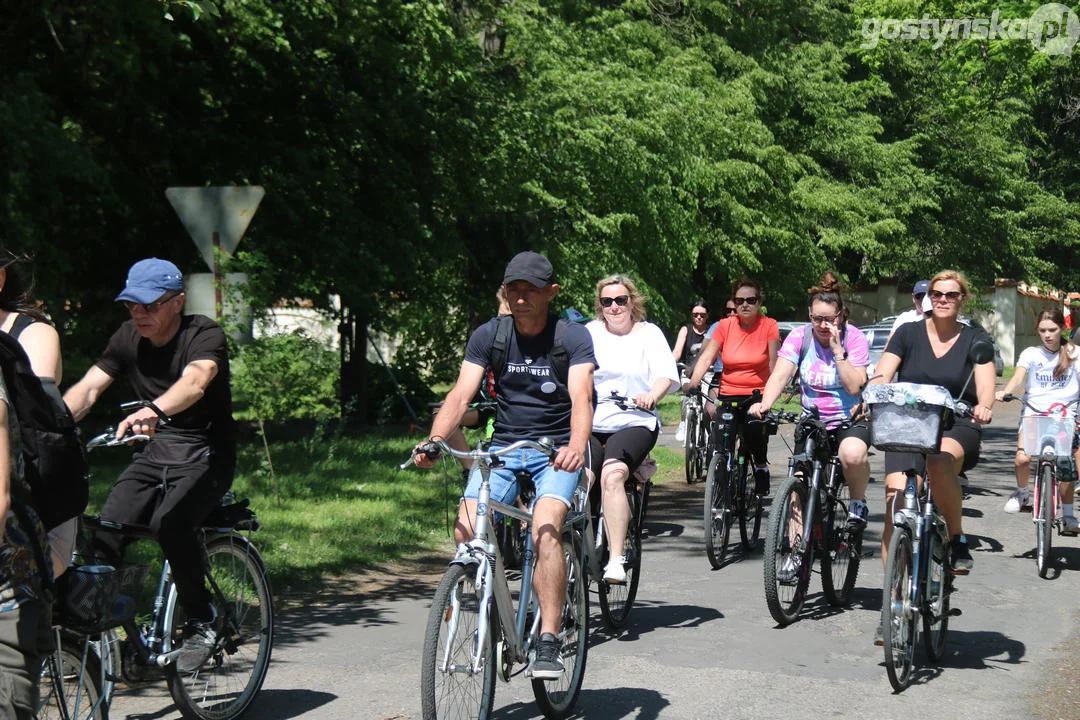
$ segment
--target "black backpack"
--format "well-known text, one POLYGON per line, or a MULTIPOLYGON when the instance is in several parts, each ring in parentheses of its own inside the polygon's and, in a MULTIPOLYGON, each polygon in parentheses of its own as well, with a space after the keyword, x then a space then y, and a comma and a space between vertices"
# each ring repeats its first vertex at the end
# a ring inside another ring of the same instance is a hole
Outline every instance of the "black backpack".
MULTIPOLYGON (((489 364, 497 384, 505 365, 510 336, 514 326, 514 320, 512 315, 499 316, 495 336, 488 356, 489 364)), ((569 354, 564 345, 565 326, 569 321, 559 317, 556 322, 553 345, 550 355, 554 376, 565 386, 568 380, 569 362, 569 354)))
POLYGON ((20 429, 25 475, 33 494, 33 503, 47 530, 83 512, 87 506, 89 491, 89 471, 86 453, 78 435, 74 419, 54 382, 35 375, 25 352, 16 337, 0 331, 0 364, 9 399, 9 412, 14 412, 20 429))

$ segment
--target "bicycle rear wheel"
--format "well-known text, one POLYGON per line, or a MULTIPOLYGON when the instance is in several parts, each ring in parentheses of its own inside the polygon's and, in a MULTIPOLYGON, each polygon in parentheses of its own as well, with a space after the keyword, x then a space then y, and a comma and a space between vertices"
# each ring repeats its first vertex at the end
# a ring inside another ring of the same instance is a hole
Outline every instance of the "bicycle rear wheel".
POLYGON ((895 526, 888 550, 882 606, 882 623, 884 634, 884 650, 886 670, 891 684, 895 692, 900 692, 909 686, 918 631, 917 617, 914 611, 914 603, 918 600, 913 596, 914 574, 911 534, 906 528, 895 526))
POLYGON ((850 499, 848 488, 837 470, 837 481, 831 491, 832 495, 822 505, 825 543, 825 554, 821 560, 821 578, 824 597, 832 607, 849 605, 861 562, 862 530, 852 532, 848 530, 847 516, 850 499))
POLYGON ((938 552, 933 545, 942 542, 936 532, 931 532, 927 538, 927 557, 929 568, 924 612, 922 613, 926 653, 930 660, 935 661, 940 660, 943 655, 947 637, 952 575, 947 569, 950 565, 948 543, 938 552), (935 555, 939 555, 941 560, 934 560, 935 555))
POLYGON ((580 538, 564 536, 563 547, 567 576, 566 596, 558 635, 561 643, 564 671, 561 679, 548 681, 533 679, 532 686, 537 703, 547 719, 561 720, 571 714, 582 686, 588 647, 588 580, 584 575, 580 553, 580 538))
POLYGON ((736 487, 741 496, 739 512, 739 522, 741 542, 744 551, 749 552, 756 548, 759 539, 763 507, 761 498, 756 494, 756 488, 752 478, 748 478, 749 470, 749 464, 742 464, 738 472, 739 477, 736 487))
POLYGON ((706 553, 713 569, 719 569, 722 565, 729 541, 732 510, 731 505, 730 478, 727 469, 727 456, 725 452, 716 452, 713 457, 708 468, 704 498, 704 526, 706 553))
MULTIPOLYGON (((641 501, 636 492, 630 491, 626 493, 630 509, 630 513, 623 553, 626 561, 624 566, 627 578, 624 584, 610 584, 601 580, 599 584, 599 599, 601 614, 607 626, 615 631, 625 627, 635 599, 640 577, 641 557, 641 539, 639 529, 639 510, 641 501)), ((609 549, 602 560, 606 564, 609 554, 609 549)), ((606 549, 609 536, 605 533, 604 537, 606 549)))
MULTIPOLYGON (((218 636, 209 659, 194 673, 180 674, 174 662, 165 669, 171 695, 185 718, 201 720, 232 720, 242 715, 250 706, 261 688, 270 662, 274 628, 272 598, 262 560, 254 546, 240 535, 229 534, 214 538, 206 544, 206 561, 211 583, 212 599, 218 612, 218 636)), ((169 590, 169 606, 174 609, 167 616, 167 629, 173 648, 177 647, 178 631, 183 627, 183 614, 178 605, 175 584, 169 590)))
POLYGON ((1036 538, 1036 560, 1038 573, 1041 578, 1046 578, 1048 573, 1051 560, 1052 532, 1054 527, 1053 512, 1054 504, 1052 475, 1053 469, 1049 462, 1040 463, 1037 491, 1039 495, 1037 507, 1038 516, 1035 520, 1036 538))
POLYGON ((91 640, 64 632, 58 650, 44 657, 40 678, 38 720, 108 720, 108 707, 102 696, 102 676, 100 663, 91 640))
POLYGON ((421 701, 424 720, 439 720, 443 718, 487 718, 491 713, 495 692, 496 666, 490 629, 484 638, 480 673, 473 673, 472 664, 478 633, 480 600, 475 586, 475 566, 452 565, 447 569, 435 593, 428 619, 423 648, 421 675, 421 701))
POLYGON ((810 490, 798 476, 788 476, 777 491, 771 509, 765 540, 763 564, 765 597, 771 615, 780 626, 787 626, 796 620, 805 600, 813 563, 813 543, 804 543, 804 526, 810 490))

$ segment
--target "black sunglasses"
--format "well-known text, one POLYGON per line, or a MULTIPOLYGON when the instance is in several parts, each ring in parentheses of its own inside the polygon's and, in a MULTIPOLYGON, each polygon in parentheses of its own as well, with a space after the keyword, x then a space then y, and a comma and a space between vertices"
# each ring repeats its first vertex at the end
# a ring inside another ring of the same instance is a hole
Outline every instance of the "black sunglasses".
POLYGON ((750 297, 735 297, 732 301, 738 306, 744 303, 750 305, 756 305, 760 298, 755 296, 750 297))
POLYGON ((737 308, 735 307, 725 307, 725 313, 728 314, 732 314, 737 312, 737 308))
POLYGON ((139 303, 131 301, 122 301, 122 304, 126 307, 129 312, 133 312, 138 308, 142 308, 144 312, 151 313, 156 313, 160 308, 180 295, 181 293, 177 292, 167 297, 150 303, 139 303))
POLYGON ((629 296, 625 295, 621 295, 616 297, 604 297, 600 298, 600 305, 604 308, 609 308, 613 303, 621 307, 623 307, 627 305, 629 301, 629 296))

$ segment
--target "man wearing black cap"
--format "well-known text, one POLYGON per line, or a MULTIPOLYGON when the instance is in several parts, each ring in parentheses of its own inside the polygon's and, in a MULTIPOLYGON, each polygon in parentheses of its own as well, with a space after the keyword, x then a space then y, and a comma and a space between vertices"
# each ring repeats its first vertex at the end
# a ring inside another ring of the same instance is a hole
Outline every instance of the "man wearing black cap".
MULTIPOLYGON (((526 469, 533 473, 537 499, 533 508, 533 533, 537 556, 534 586, 541 610, 541 635, 530 671, 533 678, 549 680, 561 678, 563 666, 559 633, 566 582, 560 530, 574 495, 591 431, 594 354, 590 335, 582 325, 563 321, 562 344, 570 359, 566 378, 561 378, 552 359, 558 320, 548 309, 558 292, 550 262, 536 252, 521 252, 507 264, 503 282, 513 321, 503 367, 496 369, 497 407, 493 449, 520 440, 550 438, 559 450, 552 464, 545 455, 531 449, 505 456, 505 466, 491 471, 491 498, 511 505, 518 493, 515 470, 526 469)), ((443 440, 455 430, 490 362, 499 321, 495 318, 477 329, 469 339, 459 376, 434 421, 430 438, 443 440)), ((480 481, 479 471, 474 471, 466 488, 455 527, 455 539, 459 543, 472 539, 480 481)), ((422 467, 432 467, 435 459, 419 453, 415 462, 422 467)))
POLYGON ((897 316, 893 323, 890 333, 890 338, 900 326, 909 322, 915 322, 925 319, 925 313, 930 311, 932 306, 926 298, 926 295, 929 289, 929 280, 920 280, 915 283, 912 294, 913 307, 897 316))
MULTIPOLYGON (((200 547, 195 531, 232 483, 236 453, 226 336, 218 324, 203 315, 182 315, 185 296, 182 274, 173 263, 155 257, 136 262, 129 271, 125 289, 116 297, 131 315, 112 336, 103 355, 63 397, 77 420, 85 416, 104 390, 121 376, 128 378, 136 399, 153 401, 172 421, 158 428, 158 415, 148 408, 139 409, 118 423, 117 438, 128 432, 153 436, 115 483, 102 510, 101 518, 117 522, 149 525, 156 530, 165 556, 169 560, 186 621, 177 670, 182 673, 194 672, 209 658, 216 640, 216 611, 204 582, 200 547)), ((98 532, 93 549, 115 565, 123 558, 124 540, 115 533, 98 532)))

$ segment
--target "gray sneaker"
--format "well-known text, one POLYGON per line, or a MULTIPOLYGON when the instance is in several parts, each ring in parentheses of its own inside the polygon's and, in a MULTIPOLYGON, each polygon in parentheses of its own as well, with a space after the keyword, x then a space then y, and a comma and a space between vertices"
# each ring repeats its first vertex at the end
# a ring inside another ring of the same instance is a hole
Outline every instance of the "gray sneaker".
POLYGON ((187 674, 195 672, 209 659, 215 647, 217 636, 215 625, 217 614, 215 609, 213 618, 209 621, 204 621, 189 619, 185 624, 183 631, 183 640, 176 663, 178 673, 187 674))
POLYGON ((550 633, 542 633, 538 641, 535 656, 528 672, 534 679, 557 680, 561 678, 564 672, 564 666, 561 654, 561 643, 555 635, 550 633))

